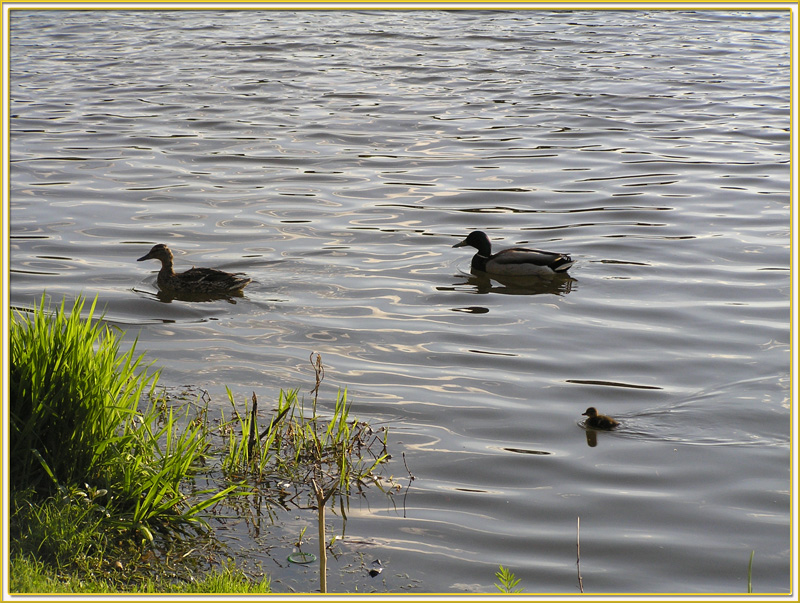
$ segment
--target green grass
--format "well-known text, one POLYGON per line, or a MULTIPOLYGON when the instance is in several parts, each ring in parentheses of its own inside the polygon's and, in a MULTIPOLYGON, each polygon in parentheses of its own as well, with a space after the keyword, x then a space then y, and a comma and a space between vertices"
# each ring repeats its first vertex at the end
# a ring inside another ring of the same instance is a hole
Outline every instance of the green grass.
POLYGON ((11 564, 9 591, 17 593, 118 593, 122 592, 146 594, 167 593, 215 593, 238 594, 259 594, 272 592, 269 578, 252 579, 232 563, 219 569, 212 570, 198 579, 181 581, 158 579, 147 579, 132 585, 120 586, 118 582, 93 575, 58 575, 50 568, 40 561, 29 558, 16 558, 11 564))
POLYGON ((63 304, 53 313, 45 307, 45 296, 32 313, 10 312, 10 464, 11 487, 32 487, 46 493, 53 491, 53 478, 59 483, 95 482, 105 480, 103 474, 112 460, 120 456, 118 432, 120 425, 130 423, 143 396, 150 392, 157 376, 140 369, 142 357, 135 357, 135 344, 127 354, 119 354, 120 341, 111 328, 91 320, 95 310, 94 302, 85 320, 80 316, 85 302, 80 297, 69 314, 63 304), (50 470, 44 467, 40 459, 44 460, 50 470))
POLYGON ((78 298, 68 313, 63 302, 54 313, 45 306, 45 296, 32 313, 12 312, 10 323, 10 483, 12 492, 26 491, 41 498, 77 496, 87 502, 88 492, 98 520, 107 526, 135 533, 152 542, 154 530, 177 530, 206 527, 202 512, 237 488, 236 484, 219 492, 196 492, 197 500, 188 501, 179 486, 202 465, 210 444, 204 427, 170 411, 165 416, 153 399, 158 373, 147 373, 142 357, 135 354, 135 342, 125 354, 120 351, 121 340, 116 331, 99 320, 93 321, 96 299, 83 318, 84 299, 78 298))
POLYGON ((232 416, 210 428, 207 405, 191 414, 194 406, 182 398, 179 412, 157 390, 158 375, 135 350, 135 340, 126 353, 122 349, 122 333, 95 316, 97 299, 87 308, 83 297, 51 310, 44 297, 32 311, 12 310, 10 322, 10 545, 12 592, 269 592, 268 580, 252 581, 232 564, 217 572, 207 572, 220 550, 206 519, 211 507, 223 502, 232 509, 260 512, 274 506, 318 509, 321 591, 325 592, 326 545, 324 513, 326 502, 337 499, 344 527, 349 496, 373 484, 384 490, 397 490, 392 477, 384 480, 377 470, 390 458, 386 450, 387 431, 352 419, 346 390, 338 392, 330 417, 317 416, 317 398, 324 371, 319 354, 314 367, 317 377, 310 413, 295 390, 281 391, 277 407, 260 426, 255 392, 241 413, 229 390, 232 416), (197 482, 214 483, 211 489, 198 490, 197 482), (222 444, 212 444, 220 435, 222 444))
POLYGON ((11 554, 13 559, 31 559, 53 569, 56 574, 95 574, 112 583, 117 582, 113 573, 114 563, 136 564, 143 551, 172 546, 171 541, 208 532, 205 510, 241 490, 241 484, 229 482, 218 489, 187 492, 187 481, 204 466, 212 443, 206 424, 189 416, 190 407, 178 414, 164 406, 154 394, 158 372, 148 372, 142 356, 136 356, 135 342, 127 352, 121 352, 121 333, 95 318, 96 299, 83 317, 84 300, 79 297, 68 311, 64 302, 52 312, 43 296, 40 304, 30 312, 12 311, 10 318, 10 432, 11 554))

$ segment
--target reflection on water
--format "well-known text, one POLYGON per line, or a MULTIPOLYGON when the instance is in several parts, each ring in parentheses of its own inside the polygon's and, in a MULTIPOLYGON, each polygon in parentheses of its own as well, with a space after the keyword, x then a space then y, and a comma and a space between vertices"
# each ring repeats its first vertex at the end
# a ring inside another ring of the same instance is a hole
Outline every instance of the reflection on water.
POLYGON ((485 294, 493 293, 505 295, 535 295, 544 294, 565 295, 573 290, 577 285, 577 279, 564 274, 555 274, 551 276, 508 276, 490 275, 480 272, 468 275, 464 275, 465 281, 455 283, 450 287, 437 287, 441 291, 468 291, 474 288, 474 293, 485 294))
POLYGON ((566 382, 571 383, 589 385, 596 385, 606 387, 621 387, 626 388, 659 390, 664 388, 657 386, 653 386, 638 384, 625 383, 600 380, 567 379, 566 382))
POLYGON ((184 292, 178 292, 170 290, 162 290, 157 288, 155 292, 146 291, 134 288, 133 290, 140 294, 153 297, 164 303, 170 303, 174 301, 181 301, 193 303, 198 303, 218 301, 225 301, 232 304, 237 304, 237 298, 244 298, 244 292, 240 290, 226 294, 222 293, 184 292))
POLYGON ((586 428, 585 431, 587 445, 590 447, 597 447, 598 432, 596 429, 586 428))
POLYGON ((534 450, 523 449, 506 447, 502 450, 519 454, 544 455, 550 455, 551 453, 546 451, 534 450))
MULTIPOLYGON (((192 383, 210 391, 210 413, 227 407, 226 385, 237 395, 276 399, 280 389, 311 388, 308 353, 322 353, 327 373, 322 409, 346 386, 353 416, 389 428, 390 472, 416 476, 401 505, 370 497, 352 500, 340 555, 338 591, 490 592, 500 563, 536 592, 575 593, 574 524, 581 517, 586 592, 744 592, 747 555, 757 549, 754 588, 761 592, 788 592, 789 542, 789 98, 789 11, 349 11, 119 11, 12 10, 10 29, 10 297, 13 308, 31 308, 44 290, 52 300, 96 295, 108 321, 124 327, 162 371, 164 385, 192 383), (566 249, 578 260, 568 276, 523 280, 469 273, 469 258, 452 252, 453 235, 474 230, 547 249, 566 249), (185 252, 180 263, 223 266, 254 278, 242 297, 202 301, 163 296, 135 260, 155 240, 185 252), (622 420, 618 431, 592 436, 575 419, 591 404, 622 420), (385 571, 374 579, 351 571, 363 559, 381 559, 385 571)), ((306 590, 315 567, 289 567, 282 547, 314 520, 298 512, 280 516, 275 526, 220 525, 221 537, 272 574, 277 591, 306 590)))

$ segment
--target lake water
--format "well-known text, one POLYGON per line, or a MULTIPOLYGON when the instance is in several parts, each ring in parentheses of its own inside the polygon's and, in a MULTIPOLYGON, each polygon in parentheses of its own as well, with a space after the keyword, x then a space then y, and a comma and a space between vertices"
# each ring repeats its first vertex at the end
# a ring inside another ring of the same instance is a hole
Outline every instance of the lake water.
MULTIPOLYGON (((97 295, 109 321, 125 329, 162 371, 160 384, 178 388, 188 383, 209 391, 212 410, 227 409, 226 384, 243 406, 254 390, 264 408, 284 389, 311 390, 314 379, 308 356, 320 352, 326 371, 319 407, 329 411, 338 389, 347 387, 354 417, 389 429, 390 473, 408 489, 390 499, 376 492, 354 500, 328 583, 332 592, 492 593, 498 566, 510 568, 526 592, 577 594, 576 536, 580 516, 581 574, 586 593, 745 593, 751 550, 754 592, 781 594, 793 589, 791 561, 790 212, 790 12, 784 11, 520 10, 136 11, 10 11, 10 302, 28 308, 46 291, 53 300, 97 295), (568 278, 506 282, 470 275, 471 248, 451 248, 473 229, 486 230, 497 248, 519 244, 570 253, 576 262, 568 278), (200 303, 157 298, 154 262, 135 262, 159 241, 174 249, 178 270, 196 265, 246 272, 253 280, 241 298, 200 303), (619 418, 622 427, 591 440, 580 420, 588 405, 619 418), (379 558, 385 570, 372 579, 361 564, 379 558)), ((317 566, 294 566, 284 561, 302 525, 314 532, 314 514, 298 509, 257 534, 245 523, 227 522, 219 531, 248 568, 263 567, 277 592, 314 592, 317 566)))

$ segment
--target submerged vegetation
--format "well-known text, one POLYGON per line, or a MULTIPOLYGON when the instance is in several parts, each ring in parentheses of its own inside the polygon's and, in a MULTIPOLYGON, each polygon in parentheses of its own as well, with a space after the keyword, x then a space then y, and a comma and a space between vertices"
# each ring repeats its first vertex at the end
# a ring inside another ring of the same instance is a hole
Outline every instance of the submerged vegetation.
POLYGON ((190 416, 191 405, 177 413, 157 391, 158 376, 135 351, 135 341, 128 352, 121 353, 121 332, 95 319, 96 299, 82 318, 85 301, 79 297, 69 312, 63 302, 54 312, 42 302, 30 312, 11 312, 10 334, 11 591, 16 592, 112 592, 119 589, 140 592, 269 592, 268 578, 250 580, 232 564, 209 572, 209 563, 195 560, 219 551, 208 517, 209 510, 223 504, 235 507, 252 495, 255 504, 315 509, 319 519, 320 591, 325 592, 325 504, 336 499, 345 521, 348 496, 370 484, 384 485, 376 470, 390 458, 386 450, 386 429, 374 432, 367 424, 350 419, 346 390, 338 393, 331 417, 325 419, 317 415, 317 398, 324 371, 319 354, 315 365, 316 385, 310 413, 296 390, 280 393, 277 407, 266 425, 259 425, 256 393, 241 412, 229 390, 233 417, 209 423, 207 406, 190 416), (200 476, 215 486, 199 491, 196 485, 200 476))

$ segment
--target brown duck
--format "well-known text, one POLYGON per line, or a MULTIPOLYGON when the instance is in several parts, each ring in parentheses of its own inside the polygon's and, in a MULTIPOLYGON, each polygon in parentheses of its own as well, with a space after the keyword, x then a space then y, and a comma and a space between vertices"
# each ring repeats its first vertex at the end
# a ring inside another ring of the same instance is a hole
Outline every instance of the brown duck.
POLYGON ((588 417, 585 422, 586 426, 595 429, 601 429, 608 430, 616 428, 619 424, 617 420, 605 415, 598 414, 597 410, 593 407, 589 407, 582 415, 588 417))
POLYGON ((227 295, 239 293, 252 280, 241 273, 230 273, 215 269, 207 268, 192 268, 184 272, 176 273, 173 268, 173 254, 165 244, 157 244, 147 253, 136 261, 142 261, 150 259, 156 259, 161 261, 162 266, 157 278, 157 284, 162 291, 180 294, 203 295, 227 295))

